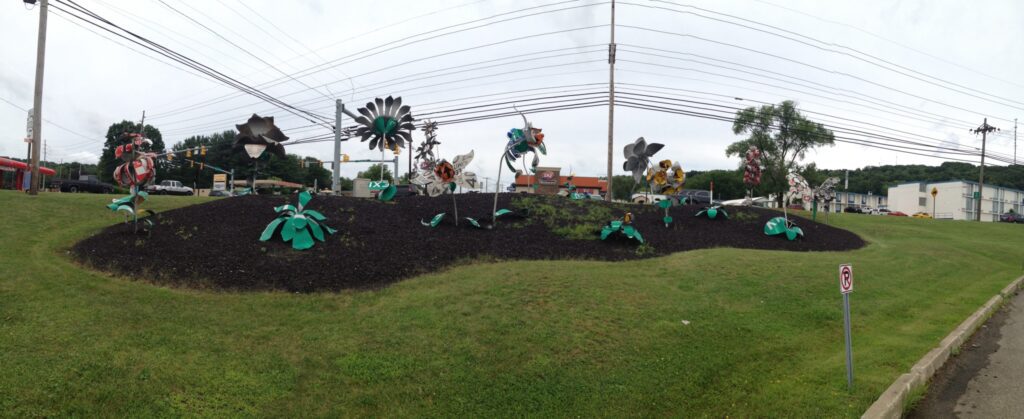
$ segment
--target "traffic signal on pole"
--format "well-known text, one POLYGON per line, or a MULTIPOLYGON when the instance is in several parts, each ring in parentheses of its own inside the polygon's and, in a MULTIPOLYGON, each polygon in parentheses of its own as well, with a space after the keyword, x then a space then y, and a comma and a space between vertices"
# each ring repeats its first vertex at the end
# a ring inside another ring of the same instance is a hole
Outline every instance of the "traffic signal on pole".
POLYGON ((174 155, 175 154, 171 153, 167 155, 167 161, 173 161, 174 155))
POLYGON ((200 155, 205 156, 206 154, 206 147, 204 146, 203 145, 200 149, 200 155))
POLYGON ((191 148, 186 151, 186 156, 187 158, 191 158, 193 156, 191 148))
POLYGON ((194 161, 192 160, 190 160, 190 168, 194 168, 194 161))
POLYGON ((342 157, 342 161, 347 162, 350 160, 350 156, 346 154, 343 154, 342 157))

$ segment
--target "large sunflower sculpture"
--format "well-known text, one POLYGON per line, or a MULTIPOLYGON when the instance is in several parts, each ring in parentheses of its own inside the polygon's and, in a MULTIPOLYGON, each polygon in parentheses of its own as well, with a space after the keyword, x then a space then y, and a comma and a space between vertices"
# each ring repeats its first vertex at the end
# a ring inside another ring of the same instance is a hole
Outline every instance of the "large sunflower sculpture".
POLYGON ((368 102, 365 107, 357 109, 362 116, 355 118, 355 122, 360 123, 361 127, 357 128, 355 134, 360 137, 362 142, 369 140, 369 148, 384 151, 384 149, 396 150, 412 144, 411 130, 415 129, 413 116, 408 105, 402 105, 402 98, 389 96, 385 99, 377 98, 372 102, 368 102))
POLYGON ((659 162, 658 167, 649 169, 646 178, 649 184, 652 193, 656 194, 671 195, 675 195, 681 192, 686 181, 685 171, 681 167, 678 161, 676 162, 667 159, 659 162))

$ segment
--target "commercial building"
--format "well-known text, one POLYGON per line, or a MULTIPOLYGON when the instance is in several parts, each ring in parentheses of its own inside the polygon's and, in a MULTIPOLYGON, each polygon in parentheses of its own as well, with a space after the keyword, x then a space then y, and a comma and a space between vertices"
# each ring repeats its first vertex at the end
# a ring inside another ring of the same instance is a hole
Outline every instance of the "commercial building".
MULTIPOLYGON (((973 181, 957 180, 941 182, 912 182, 900 184, 889 188, 889 209, 909 214, 925 212, 938 219, 969 220, 977 219, 977 202, 976 194, 979 190, 979 184, 973 181), (933 199, 933 189, 936 193, 933 199)), ((1020 213, 1024 204, 1024 191, 986 184, 981 197, 981 220, 987 222, 998 221, 1000 215, 1011 210, 1020 213)))
POLYGON ((846 208, 851 207, 860 210, 864 208, 881 209, 887 208, 891 209, 889 202, 889 198, 885 195, 876 195, 872 193, 843 192, 837 191, 835 203, 830 210, 833 212, 842 212, 846 208))
MULTIPOLYGON (((560 167, 538 167, 535 174, 517 174, 513 185, 513 192, 520 193, 533 193, 554 195, 566 190, 565 184, 569 181, 568 176, 560 176, 560 167)), ((595 177, 589 177, 573 176, 572 183, 576 188, 576 192, 603 196, 607 193, 608 185, 606 180, 595 177)))

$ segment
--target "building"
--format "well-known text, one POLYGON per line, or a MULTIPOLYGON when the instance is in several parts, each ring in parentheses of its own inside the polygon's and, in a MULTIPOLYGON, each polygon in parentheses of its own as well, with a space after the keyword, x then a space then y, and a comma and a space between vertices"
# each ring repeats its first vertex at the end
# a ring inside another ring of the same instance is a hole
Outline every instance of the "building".
MULTIPOLYGON (((28 190, 30 187, 31 171, 29 164, 19 161, 6 158, 0 157, 0 189, 5 189, 28 190), (9 176, 5 175, 8 171, 12 174, 9 176)), ((40 173, 45 183, 45 176, 55 176, 56 172, 50 168, 40 166, 40 173)))
MULTIPOLYGON (((977 203, 976 194, 979 189, 977 182, 962 180, 940 182, 912 182, 900 184, 889 188, 889 209, 910 214, 921 212, 932 214, 934 218, 960 220, 977 220, 977 203)), ((1020 213, 1024 204, 1024 191, 986 184, 982 196, 981 221, 998 221, 1000 215, 1011 210, 1020 213)))
MULTIPOLYGON (((513 192, 520 193, 533 193, 554 195, 567 190, 565 185, 569 181, 568 176, 560 176, 560 168, 554 167, 538 167, 535 174, 517 174, 513 187, 513 192)), ((576 188, 576 192, 603 196, 607 193, 608 185, 606 180, 595 177, 589 177, 573 176, 572 183, 576 188)))
POLYGON ((842 191, 837 191, 835 203, 830 210, 833 212, 842 212, 846 208, 851 207, 859 210, 863 208, 881 209, 885 208, 892 209, 889 203, 889 197, 885 195, 876 195, 870 192, 866 194, 862 193, 842 191))

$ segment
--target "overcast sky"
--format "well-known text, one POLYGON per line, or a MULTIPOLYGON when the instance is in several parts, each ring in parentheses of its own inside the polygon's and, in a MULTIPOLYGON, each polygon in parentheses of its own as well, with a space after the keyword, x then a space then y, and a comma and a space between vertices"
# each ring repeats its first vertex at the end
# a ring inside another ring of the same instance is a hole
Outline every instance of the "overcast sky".
MULTIPOLYGON (((634 0, 617 2, 616 40, 619 45, 616 79, 624 101, 644 102, 643 94, 694 101, 673 103, 690 111, 729 116, 730 108, 793 99, 813 119, 857 130, 954 147, 980 147, 980 139, 967 131, 985 119, 1003 130, 989 141, 989 151, 1013 155, 1013 119, 1024 115, 1024 24, 1024 1, 720 1, 664 2, 634 0), (786 39, 729 23, 738 23, 782 34, 786 39), (879 125, 904 132, 881 131, 879 125), (731 14, 747 22, 711 12, 731 14)), ((400 95, 416 116, 482 102, 520 101, 521 107, 548 106, 524 99, 571 94, 578 104, 598 104, 607 88, 610 4, 598 1, 316 1, 224 0, 78 0, 80 4, 110 20, 297 107, 333 117, 334 97, 358 107, 374 96, 400 95), (263 84, 318 65, 323 71, 268 86, 263 84), (185 18, 173 8, 216 31, 219 36, 185 18)), ((47 124, 42 127, 51 160, 96 162, 107 126, 122 119, 139 120, 144 109, 169 146, 187 136, 231 129, 254 112, 273 116, 292 140, 322 135, 330 131, 224 85, 132 50, 77 25, 67 15, 50 8, 43 117, 78 134, 47 124)), ((621 173, 622 146, 640 136, 667 145, 656 157, 679 160, 687 170, 736 168, 738 159, 725 157, 724 149, 736 139, 729 122, 618 106, 615 111, 615 168, 621 173)), ((0 4, 0 100, 0 128, 0 155, 25 157, 25 112, 32 104, 38 12, 16 0, 0 4)), ((540 164, 591 176, 605 174, 608 106, 528 115, 533 124, 544 129, 549 151, 540 164)), ((521 118, 509 117, 440 127, 441 155, 450 158, 474 149, 476 158, 469 168, 493 179, 509 128, 522 126, 521 118)), ((898 163, 939 164, 944 160, 841 143, 810 154, 805 160, 829 169, 898 163)), ((287 146, 287 152, 330 160, 331 142, 287 146)), ((380 158, 355 139, 341 147, 354 158, 380 158)), ((366 166, 343 164, 343 175, 351 177, 366 166)), ((511 110, 508 104, 490 110, 511 110)))

